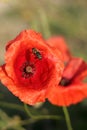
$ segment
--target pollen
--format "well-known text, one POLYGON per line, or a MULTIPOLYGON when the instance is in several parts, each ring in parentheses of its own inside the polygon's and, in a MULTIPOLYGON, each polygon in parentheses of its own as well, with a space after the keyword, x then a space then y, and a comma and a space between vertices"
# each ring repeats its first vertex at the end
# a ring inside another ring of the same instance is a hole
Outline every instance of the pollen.
POLYGON ((26 66, 26 70, 25 68, 26 72, 27 73, 32 73, 32 71, 33 71, 31 66, 26 66))

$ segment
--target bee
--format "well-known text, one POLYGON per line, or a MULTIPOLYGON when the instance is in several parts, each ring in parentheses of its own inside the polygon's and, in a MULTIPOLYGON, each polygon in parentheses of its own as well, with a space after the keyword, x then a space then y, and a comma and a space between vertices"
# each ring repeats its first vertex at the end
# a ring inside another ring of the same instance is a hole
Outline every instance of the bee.
POLYGON ((32 52, 38 59, 42 59, 42 55, 40 53, 36 48, 32 48, 32 52))

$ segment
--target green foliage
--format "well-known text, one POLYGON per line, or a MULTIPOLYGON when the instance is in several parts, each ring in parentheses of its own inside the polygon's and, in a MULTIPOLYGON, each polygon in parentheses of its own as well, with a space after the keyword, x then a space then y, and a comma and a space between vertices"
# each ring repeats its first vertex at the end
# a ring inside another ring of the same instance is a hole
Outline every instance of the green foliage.
POLYGON ((21 121, 20 117, 15 115, 16 116, 10 117, 6 114, 8 113, 6 113, 2 110, 0 108, 0 130, 25 130, 21 125, 20 123, 21 121))

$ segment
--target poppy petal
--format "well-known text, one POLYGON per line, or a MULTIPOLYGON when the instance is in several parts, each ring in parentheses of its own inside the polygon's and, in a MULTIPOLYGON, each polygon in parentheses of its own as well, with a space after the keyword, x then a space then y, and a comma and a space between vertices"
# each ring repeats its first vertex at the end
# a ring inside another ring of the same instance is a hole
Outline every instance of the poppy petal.
POLYGON ((17 42, 18 41, 22 42, 23 41, 29 38, 28 37, 30 38, 30 34, 32 39, 34 37, 35 39, 35 36, 37 40, 38 38, 42 40, 42 38, 41 34, 36 32, 32 30, 25 30, 21 32, 17 35, 19 36, 15 36, 17 37, 7 43, 6 47, 6 51, 10 46, 10 45, 15 43, 15 40, 17 42))
POLYGON ((60 106, 68 106, 72 104, 75 104, 81 101, 86 98, 87 98, 87 84, 77 83, 79 84, 72 84, 68 87, 60 86, 56 87, 52 87, 52 90, 49 92, 48 99, 52 104, 60 106))
POLYGON ((74 58, 76 57, 72 58, 71 58, 67 64, 64 70, 63 74, 63 78, 70 80, 74 79, 73 80, 73 82, 77 80, 79 81, 82 80, 86 75, 87 77, 87 65, 85 61, 82 60, 84 59, 78 58, 74 58))
POLYGON ((63 55, 64 53, 64 60, 65 62, 70 61, 68 60, 72 57, 68 48, 66 44, 65 39, 61 36, 54 36, 52 37, 47 40, 47 44, 52 47, 55 48, 59 49, 62 53, 63 55))
POLYGON ((0 67, 0 79, 5 86, 7 86, 7 87, 9 90, 10 91, 16 96, 19 97, 20 100, 28 104, 33 105, 38 102, 44 102, 45 100, 45 92, 46 90, 45 89, 41 91, 31 90, 27 89, 29 90, 27 92, 26 89, 23 89, 17 86, 16 87, 16 83, 15 85, 14 82, 10 77, 9 79, 8 74, 7 76, 5 70, 2 69, 2 67, 0 67))

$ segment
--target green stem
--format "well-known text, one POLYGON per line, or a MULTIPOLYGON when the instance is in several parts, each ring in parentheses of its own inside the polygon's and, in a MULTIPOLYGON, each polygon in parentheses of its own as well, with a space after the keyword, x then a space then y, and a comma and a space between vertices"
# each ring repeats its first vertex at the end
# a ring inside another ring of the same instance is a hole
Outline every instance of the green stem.
POLYGON ((30 119, 20 121, 20 125, 28 125, 35 122, 35 120, 34 120, 30 118, 30 119))
POLYGON ((48 38, 51 34, 49 30, 50 30, 49 23, 48 25, 48 20, 47 16, 45 12, 41 7, 38 11, 39 13, 42 25, 43 32, 46 38, 48 38))
POLYGON ((65 117, 66 122, 68 130, 74 130, 72 128, 70 119, 68 111, 66 107, 65 106, 61 107, 63 108, 63 110, 65 117))
POLYGON ((28 106, 25 104, 24 103, 24 108, 28 116, 32 118, 34 117, 29 110, 28 106))
POLYGON ((49 119, 58 120, 63 118, 61 116, 51 115, 40 115, 38 116, 32 115, 30 111, 28 106, 25 104, 24 105, 25 110, 29 117, 31 117, 31 119, 38 120, 49 119))
POLYGON ((14 103, 10 103, 2 101, 0 101, 0 106, 3 107, 10 108, 11 109, 15 109, 21 111, 19 110, 24 111, 24 107, 20 105, 14 103))

